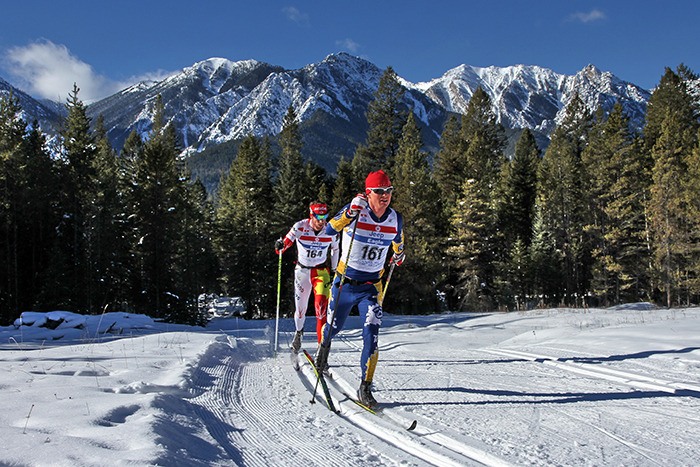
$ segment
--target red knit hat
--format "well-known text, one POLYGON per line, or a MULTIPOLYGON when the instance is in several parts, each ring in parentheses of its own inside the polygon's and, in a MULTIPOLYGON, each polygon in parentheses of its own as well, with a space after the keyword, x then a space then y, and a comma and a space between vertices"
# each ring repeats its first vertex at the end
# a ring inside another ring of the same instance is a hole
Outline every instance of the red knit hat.
POLYGON ((392 186, 390 179, 387 175, 383 170, 378 170, 380 171, 370 172, 368 175, 365 182, 365 189, 377 188, 381 188, 388 187, 392 186))

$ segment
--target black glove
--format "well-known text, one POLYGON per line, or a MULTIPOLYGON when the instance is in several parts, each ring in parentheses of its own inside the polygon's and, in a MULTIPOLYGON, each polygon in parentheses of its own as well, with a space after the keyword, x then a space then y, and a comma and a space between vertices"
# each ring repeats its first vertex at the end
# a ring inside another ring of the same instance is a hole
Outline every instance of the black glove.
POLYGON ((277 254, 284 249, 284 240, 281 238, 280 238, 275 241, 275 250, 277 254))

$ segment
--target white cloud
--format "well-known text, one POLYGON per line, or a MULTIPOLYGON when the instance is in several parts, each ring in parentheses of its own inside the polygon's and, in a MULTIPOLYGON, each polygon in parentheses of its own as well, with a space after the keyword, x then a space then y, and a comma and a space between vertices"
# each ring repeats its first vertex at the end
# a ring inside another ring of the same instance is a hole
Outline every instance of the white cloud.
POLYGON ((584 23, 588 23, 592 22, 606 19, 605 13, 597 9, 595 9, 589 12, 577 12, 571 15, 569 18, 572 21, 578 21, 584 23))
POLYGON ((23 47, 14 47, 6 51, 3 65, 6 69, 15 79, 16 85, 31 95, 64 103, 75 82, 80 89, 78 96, 81 101, 88 103, 101 99, 142 80, 149 79, 161 79, 168 74, 161 71, 142 77, 134 77, 122 82, 118 82, 96 73, 90 65, 82 61, 71 53, 66 46, 46 40, 41 40, 23 47))
POLYGON ((336 45, 352 53, 356 53, 360 50, 360 45, 356 42, 349 38, 344 39, 336 41, 336 45))
POLYGON ((281 10, 284 12, 288 19, 292 21, 301 25, 309 25, 309 14, 303 13, 295 7, 286 7, 281 10))

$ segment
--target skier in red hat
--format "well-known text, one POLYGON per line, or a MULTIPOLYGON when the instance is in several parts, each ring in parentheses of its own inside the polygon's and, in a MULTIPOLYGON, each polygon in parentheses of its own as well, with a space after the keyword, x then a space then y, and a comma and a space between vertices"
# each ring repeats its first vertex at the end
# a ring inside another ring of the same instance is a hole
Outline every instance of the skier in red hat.
POLYGON ((316 318, 317 340, 320 344, 322 330, 326 320, 326 315, 331 283, 331 271, 335 271, 338 263, 339 253, 338 235, 326 233, 325 229, 329 215, 328 207, 325 203, 314 201, 309 204, 309 217, 295 223, 284 238, 278 239, 275 244, 275 253, 284 252, 296 242, 297 248, 297 260, 294 274, 295 296, 295 310, 294 319, 296 331, 291 348, 293 354, 297 354, 301 347, 305 319, 309 298, 312 290, 314 294, 314 303, 316 318))
POLYGON ((362 378, 358 393, 359 401, 370 407, 378 405, 371 392, 372 380, 378 357, 378 337, 382 316, 382 306, 378 299, 383 287, 381 282, 387 263, 387 256, 393 253, 390 261, 399 267, 404 261, 403 217, 390 206, 393 188, 389 178, 383 170, 368 173, 365 182, 365 193, 360 193, 333 218, 329 222, 325 232, 332 235, 342 232, 342 252, 332 289, 328 312, 333 322, 323 328, 323 338, 316 357, 316 367, 322 370, 326 368, 332 337, 341 331, 352 308, 356 305, 364 322, 362 331, 363 347, 360 359, 362 378))

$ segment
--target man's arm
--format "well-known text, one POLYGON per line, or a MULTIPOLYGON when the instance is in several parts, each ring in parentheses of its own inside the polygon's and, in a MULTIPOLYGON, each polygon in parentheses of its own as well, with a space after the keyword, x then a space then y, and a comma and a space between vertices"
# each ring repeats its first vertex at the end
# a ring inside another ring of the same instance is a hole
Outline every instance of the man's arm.
POLYGON ((341 232, 348 225, 354 220, 354 217, 350 217, 348 214, 349 206, 351 205, 347 205, 337 213, 328 223, 326 227, 326 233, 330 235, 336 235, 341 232))
POLYGON ((397 212, 397 233, 395 237, 392 241, 392 247, 394 254, 392 260, 397 266, 401 266, 405 258, 404 243, 403 224, 403 220, 401 215, 397 212))

